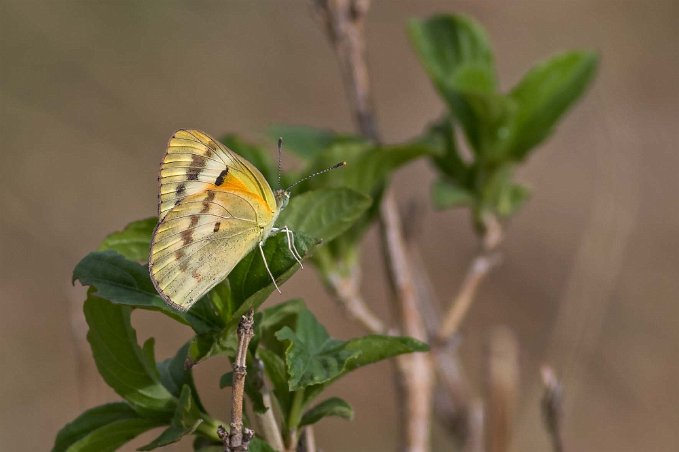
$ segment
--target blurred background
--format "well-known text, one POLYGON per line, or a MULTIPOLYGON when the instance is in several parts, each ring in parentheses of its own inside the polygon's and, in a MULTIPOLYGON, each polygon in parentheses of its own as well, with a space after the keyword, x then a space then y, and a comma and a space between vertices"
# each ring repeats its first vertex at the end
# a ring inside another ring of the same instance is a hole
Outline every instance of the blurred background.
MULTIPOLYGON (((510 88, 533 63, 556 52, 574 48, 598 49, 603 58, 593 87, 522 171, 519 178, 534 188, 533 196, 508 228, 503 263, 485 283, 464 327, 461 348, 469 376, 478 391, 487 333, 499 324, 513 328, 520 344, 521 387, 513 450, 550 450, 539 415, 540 365, 549 362, 563 378, 566 394, 564 434, 571 451, 679 451, 679 177, 679 52, 679 3, 675 1, 526 0, 510 2, 472 1, 375 1, 367 20, 368 57, 379 124, 387 142, 398 142, 416 135, 444 110, 404 35, 407 19, 444 11, 470 14, 488 29, 495 52, 502 87, 510 88)), ((118 398, 99 378, 84 339, 86 328, 80 311, 85 289, 70 285, 72 267, 107 234, 156 211, 157 172, 166 141, 176 128, 200 128, 216 136, 232 131, 276 149, 263 132, 274 123, 304 124, 351 132, 352 125, 335 58, 306 1, 194 2, 82 1, 52 2, 1 0, 0 5, 0 126, 2 142, 0 209, 0 450, 47 450, 58 430, 85 409, 118 398)), ((399 172, 393 180, 401 204, 422 203, 418 242, 440 298, 448 301, 456 291, 477 245, 467 214, 458 211, 436 212, 430 209, 429 188, 434 172, 422 161, 399 172)), ((354 405, 356 416, 352 423, 332 418, 319 424, 316 437, 324 451, 394 451, 398 437, 390 364, 386 363, 357 371, 331 389, 354 405)), ((349 338, 363 333, 325 294, 312 268, 304 268, 285 286, 284 294, 266 303, 301 296, 335 337, 349 338)), ((140 340, 154 335, 159 358, 167 357, 190 336, 188 330, 156 314, 140 313, 134 319, 140 340)), ((366 239, 364 289, 371 306, 386 319, 392 318, 374 230, 366 239)), ((196 367, 197 382, 210 411, 225 419, 228 394, 218 389, 218 377, 230 367, 223 358, 196 367)), ((451 449, 442 428, 434 427, 434 451, 451 449)), ((129 445, 129 450, 156 436, 154 431, 129 445)), ((189 450, 189 440, 168 449, 189 450)))

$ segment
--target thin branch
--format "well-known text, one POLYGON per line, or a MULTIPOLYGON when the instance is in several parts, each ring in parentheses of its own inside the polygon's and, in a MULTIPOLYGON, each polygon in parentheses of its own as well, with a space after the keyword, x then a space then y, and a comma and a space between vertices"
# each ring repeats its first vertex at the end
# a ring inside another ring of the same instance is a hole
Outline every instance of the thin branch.
POLYGON ((236 357, 233 368, 232 404, 230 430, 228 435, 222 427, 219 431, 220 436, 224 442, 224 448, 226 452, 239 452, 248 450, 250 441, 254 435, 253 430, 243 426, 243 405, 246 373, 247 374, 246 362, 248 346, 254 334, 254 313, 251 308, 247 314, 243 315, 240 320, 237 331, 238 339, 238 344, 236 357))
POLYGON ((256 360, 258 371, 258 380, 261 381, 260 390, 263 404, 268 409, 263 413, 255 412, 255 417, 260 434, 274 450, 280 451, 284 451, 284 443, 278 423, 274 415, 271 394, 270 390, 263 376, 263 364, 261 360, 256 360))
MULTIPOLYGON (((319 19, 324 25, 338 57, 344 81, 354 113, 354 117, 362 135, 376 142, 380 142, 372 106, 365 54, 364 25, 370 2, 366 0, 315 0, 315 4, 319 19)), ((391 283, 399 303, 399 312, 403 333, 420 340, 427 341, 427 332, 419 309, 419 305, 396 204, 392 191, 387 189, 380 206, 381 231, 391 283)), ((430 354, 417 353, 403 356, 398 359, 405 396, 404 425, 404 450, 427 451, 429 444, 432 394, 434 380, 430 354)))
POLYGON ((518 348, 518 343, 513 332, 507 327, 497 327, 491 333, 486 363, 485 391, 486 409, 486 446, 488 452, 506 452, 510 449, 512 427, 515 413, 519 379, 518 348))
POLYGON ((360 290, 360 266, 357 264, 352 267, 348 276, 343 275, 338 272, 329 272, 324 276, 324 280, 327 286, 335 298, 353 318, 361 324, 370 332, 383 334, 387 332, 384 324, 368 306, 363 299, 360 290))
POLYGON ((316 444, 315 433, 312 425, 304 427, 303 434, 303 452, 316 452, 317 450, 316 444))
POLYGON ((461 324, 473 303, 479 286, 488 274, 492 268, 499 264, 500 260, 498 253, 482 253, 473 259, 469 266, 468 270, 462 285, 459 291, 449 306, 437 334, 437 340, 442 343, 446 342, 457 333, 461 324))
POLYGON ((471 262, 462 285, 449 306, 436 336, 438 343, 445 343, 457 333, 461 324, 473 303, 479 286, 492 269, 500 263, 501 259, 497 249, 503 240, 503 231, 502 226, 494 216, 487 216, 484 220, 485 231, 482 238, 482 250, 471 262))
POLYGON ((553 369, 548 366, 543 366, 541 370, 544 388, 544 392, 542 400, 542 416, 548 433, 549 433, 554 452, 565 452, 561 430, 562 406, 562 387, 553 369))
POLYGON ((375 117, 373 111, 367 66, 365 60, 364 22, 370 5, 370 0, 314 0, 315 9, 318 19, 325 27, 327 35, 334 47, 338 58, 345 87, 348 92, 353 113, 362 135, 375 141, 379 141, 375 117))

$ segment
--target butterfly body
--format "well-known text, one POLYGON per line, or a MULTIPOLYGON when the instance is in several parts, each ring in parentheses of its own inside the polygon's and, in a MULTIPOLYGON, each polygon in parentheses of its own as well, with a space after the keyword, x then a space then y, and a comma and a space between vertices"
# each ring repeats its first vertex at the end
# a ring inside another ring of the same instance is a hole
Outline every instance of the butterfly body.
POLYGON ((257 246, 262 244, 273 231, 276 219, 289 200, 289 192, 282 190, 273 191, 264 177, 252 164, 206 134, 196 130, 178 130, 170 140, 161 167, 159 179, 159 221, 153 234, 149 259, 149 269, 153 283, 161 296, 171 307, 183 311, 187 310, 206 293, 227 276, 239 261, 257 246))

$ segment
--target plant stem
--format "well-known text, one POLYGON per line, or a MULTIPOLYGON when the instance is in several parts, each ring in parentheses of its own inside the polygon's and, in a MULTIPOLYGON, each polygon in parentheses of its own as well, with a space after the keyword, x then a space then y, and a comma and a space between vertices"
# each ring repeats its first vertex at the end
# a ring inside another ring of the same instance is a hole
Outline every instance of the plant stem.
POLYGON ((456 334, 461 324, 474 301, 479 285, 492 269, 500 263, 500 256, 496 251, 503 239, 503 229, 501 224, 494 216, 488 215, 483 219, 482 249, 469 265, 463 284, 451 302, 436 335, 436 339, 439 344, 445 343, 456 334))
POLYGON ((304 389, 295 391, 288 418, 287 450, 292 451, 296 450, 297 443, 299 438, 298 435, 298 427, 301 420, 304 400, 304 389))
POLYGON ((243 407, 245 380, 247 372, 246 364, 247 352, 250 341, 254 334, 254 313, 251 308, 247 314, 243 315, 240 319, 237 332, 238 338, 238 344, 236 357, 233 368, 232 404, 230 428, 228 435, 221 431, 221 435, 225 446, 225 451, 247 451, 249 446, 250 441, 254 435, 254 431, 248 428, 243 426, 243 407))
POLYGON ((359 286, 360 282, 360 266, 356 263, 350 271, 349 275, 343 275, 338 272, 331 271, 324 275, 324 279, 327 285, 334 296, 354 319, 363 325, 366 330, 372 333, 386 333, 386 328, 384 324, 368 306, 363 299, 361 295, 359 286))
MULTIPOLYGON (((372 106, 368 73, 365 56, 364 22, 370 4, 369 0, 315 0, 316 9, 336 52, 356 122, 362 135, 376 142, 380 141, 372 106)), ((380 207, 381 229, 385 253, 385 259, 390 275, 391 284, 399 304, 399 312, 403 333, 423 341, 427 340, 427 333, 419 308, 419 304, 408 259, 397 207, 392 190, 387 189, 380 207)), ((417 353, 403 356, 398 359, 401 383, 406 396, 397 398, 404 401, 405 407, 402 411, 404 428, 403 449, 414 451, 426 451, 429 447, 432 393, 434 380, 430 354, 417 353)))
POLYGON ((272 401, 271 392, 263 375, 263 364, 261 360, 256 359, 258 371, 257 378, 261 381, 260 390, 263 404, 268 409, 263 413, 255 412, 255 417, 260 434, 276 451, 284 451, 284 445, 279 426, 274 414, 272 401))
POLYGON ((565 452, 561 430, 562 404, 562 387, 553 369, 548 366, 543 366, 541 371, 544 388, 544 392, 542 400, 542 410, 543 420, 551 440, 554 452, 565 452))
POLYGON ((505 452, 509 450, 511 439, 511 435, 519 383, 518 343, 513 332, 508 327, 497 327, 491 332, 486 362, 485 382, 486 420, 486 447, 488 452, 505 452))

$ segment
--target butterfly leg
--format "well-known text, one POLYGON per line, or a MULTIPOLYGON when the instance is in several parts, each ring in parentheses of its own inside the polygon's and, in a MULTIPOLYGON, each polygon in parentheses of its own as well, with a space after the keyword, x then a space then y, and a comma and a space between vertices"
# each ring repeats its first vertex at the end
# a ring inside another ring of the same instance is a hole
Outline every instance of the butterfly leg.
POLYGON ((268 273, 271 278, 274 285, 276 289, 279 293, 282 293, 280 289, 277 284, 275 279, 269 268, 263 249, 263 241, 259 241, 259 249, 264 262, 265 267, 268 273))
POLYGON ((302 259, 301 255, 296 248, 294 240, 294 235, 293 231, 286 226, 282 229, 284 229, 286 233, 289 248, 291 252, 303 270, 303 266, 301 261, 302 259))
POLYGON ((272 233, 284 232, 286 235, 289 250, 302 269, 304 268, 302 262, 301 263, 302 258, 296 247, 294 243, 294 235, 293 231, 286 226, 282 228, 273 228, 272 233))

